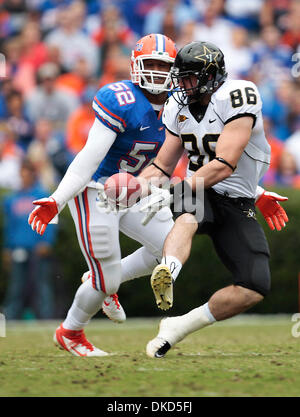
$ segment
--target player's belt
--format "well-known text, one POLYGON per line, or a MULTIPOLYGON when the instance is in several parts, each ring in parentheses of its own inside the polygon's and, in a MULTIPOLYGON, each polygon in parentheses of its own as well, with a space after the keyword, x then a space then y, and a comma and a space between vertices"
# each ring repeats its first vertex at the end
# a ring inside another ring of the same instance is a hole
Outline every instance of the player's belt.
POLYGON ((239 203, 243 202, 248 203, 253 203, 254 205, 255 200, 254 198, 246 197, 231 197, 227 191, 226 191, 222 193, 218 192, 212 188, 208 189, 207 188, 207 192, 217 199, 227 200, 228 202, 235 203, 239 203))

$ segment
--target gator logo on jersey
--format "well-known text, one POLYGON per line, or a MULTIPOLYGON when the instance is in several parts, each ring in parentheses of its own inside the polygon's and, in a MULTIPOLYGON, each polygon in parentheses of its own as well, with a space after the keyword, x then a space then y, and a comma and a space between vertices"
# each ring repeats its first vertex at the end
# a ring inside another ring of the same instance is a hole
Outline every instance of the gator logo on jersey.
POLYGON ((179 123, 183 122, 189 118, 184 115, 179 115, 178 118, 179 123))

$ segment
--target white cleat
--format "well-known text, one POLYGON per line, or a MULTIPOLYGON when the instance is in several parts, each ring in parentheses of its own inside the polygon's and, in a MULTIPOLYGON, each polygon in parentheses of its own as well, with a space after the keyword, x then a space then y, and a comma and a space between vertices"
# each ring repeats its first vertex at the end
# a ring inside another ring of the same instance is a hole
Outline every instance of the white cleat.
POLYGON ((65 350, 76 356, 85 357, 93 357, 108 356, 109 354, 97 348, 89 342, 86 338, 83 330, 72 330, 64 329, 62 323, 56 330, 53 338, 54 342, 60 349, 65 350))
MULTIPOLYGON (((118 296, 117 294, 112 294, 114 295, 107 296, 104 300, 102 304, 102 309, 103 311, 109 319, 117 323, 122 323, 126 321, 126 315, 124 310, 122 306, 119 301, 118 296)), ((86 271, 81 278, 82 283, 83 283, 89 279, 90 279, 91 275, 90 271, 86 271)))
POLYGON ((178 329, 178 317, 171 317, 173 318, 168 318, 161 320, 158 334, 155 338, 148 342, 146 348, 146 352, 149 357, 156 358, 160 358, 164 357, 167 352, 177 343, 182 340, 185 336, 184 332, 178 329))
POLYGON ((122 323, 126 320, 126 316, 125 312, 123 308, 119 302, 117 293, 112 295, 108 296, 104 299, 102 306, 102 309, 109 319, 117 323, 122 323))
POLYGON ((155 267, 151 276, 151 286, 153 290, 158 308, 164 310, 168 310, 173 304, 173 282, 171 273, 169 269, 166 265, 162 265, 160 264, 155 267))

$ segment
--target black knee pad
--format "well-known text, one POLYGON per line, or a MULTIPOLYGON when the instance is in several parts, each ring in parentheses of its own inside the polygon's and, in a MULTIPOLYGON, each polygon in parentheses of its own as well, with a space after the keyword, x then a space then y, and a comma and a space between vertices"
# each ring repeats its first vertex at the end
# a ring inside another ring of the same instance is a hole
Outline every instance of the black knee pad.
POLYGON ((173 201, 170 208, 173 214, 174 220, 175 220, 183 214, 193 214, 195 217, 198 223, 203 221, 204 215, 204 189, 196 192, 193 191, 188 182, 184 180, 173 187, 170 191, 173 195, 173 201))
POLYGON ((269 257, 265 254, 259 253, 254 256, 252 260, 248 266, 248 270, 241 275, 235 277, 235 285, 237 285, 250 289, 259 293, 265 297, 269 292, 271 288, 271 277, 269 265, 269 257))

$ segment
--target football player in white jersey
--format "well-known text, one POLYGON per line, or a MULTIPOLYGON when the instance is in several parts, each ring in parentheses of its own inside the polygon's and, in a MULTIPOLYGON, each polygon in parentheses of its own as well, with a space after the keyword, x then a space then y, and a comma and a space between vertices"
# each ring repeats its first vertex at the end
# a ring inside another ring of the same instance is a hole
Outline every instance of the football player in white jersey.
MULTIPOLYGON (((167 301, 172 305, 172 284, 190 254, 192 239, 195 234, 208 234, 212 240, 219 258, 231 272, 233 277, 232 284, 214 293, 207 303, 182 316, 167 318, 161 321, 158 336, 148 343, 146 351, 150 357, 162 357, 173 346, 190 333, 213 323, 236 315, 252 307, 266 296, 270 288, 269 250, 265 235, 255 216, 255 200, 260 207, 260 200, 265 200, 266 194, 257 184, 269 167, 270 159, 270 147, 265 137, 261 110, 262 104, 258 90, 252 82, 241 80, 227 80, 223 53, 215 45, 205 42, 191 42, 178 52, 171 72, 174 84, 179 88, 164 106, 163 121, 167 130, 166 139, 153 165, 145 169, 141 176, 147 178, 163 176, 163 171, 171 175, 184 147, 189 155, 188 177, 170 190, 157 189, 142 210, 156 210, 170 203, 176 221, 165 242, 162 262, 155 268, 151 277, 151 283, 158 305, 167 301), (198 185, 204 187, 203 194, 199 193, 198 185), (191 197, 193 204, 189 204, 187 196, 191 197), (204 200, 203 212, 200 207, 204 200)), ((276 228, 280 229, 289 220, 277 201, 276 228)), ((267 219, 275 212, 268 208, 264 214, 267 219)), ((199 264, 199 273, 201 276, 201 264, 199 264)), ((280 196, 273 195, 274 201, 280 196)), ((274 226, 269 218, 269 226, 274 226)), ((267 208, 261 206, 262 212, 267 208)))

